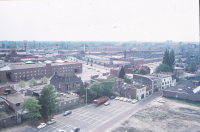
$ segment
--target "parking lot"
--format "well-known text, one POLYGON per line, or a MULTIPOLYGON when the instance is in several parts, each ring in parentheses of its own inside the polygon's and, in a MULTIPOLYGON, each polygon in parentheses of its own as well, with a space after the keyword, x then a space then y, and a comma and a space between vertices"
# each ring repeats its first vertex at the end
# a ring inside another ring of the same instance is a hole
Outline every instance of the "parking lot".
POLYGON ((65 116, 64 116, 61 114, 54 117, 57 121, 57 122, 51 125, 49 125, 44 128, 40 130, 37 130, 37 128, 25 127, 24 128, 24 129, 14 130, 11 132, 20 132, 24 131, 35 132, 37 131, 42 132, 56 132, 61 129, 62 129, 68 132, 69 131, 74 127, 79 127, 81 132, 87 132, 91 131, 101 125, 107 122, 113 118, 114 118, 124 112, 134 107, 135 104, 132 104, 127 102, 116 100, 110 100, 110 105, 107 106, 103 105, 97 106, 93 104, 83 107, 73 110, 72 109, 72 114, 65 116))

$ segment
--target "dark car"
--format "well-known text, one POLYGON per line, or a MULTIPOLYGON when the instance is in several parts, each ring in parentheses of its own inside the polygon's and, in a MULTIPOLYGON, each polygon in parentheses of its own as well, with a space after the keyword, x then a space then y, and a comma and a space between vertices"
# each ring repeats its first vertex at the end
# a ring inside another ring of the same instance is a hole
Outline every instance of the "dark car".
POLYGON ((30 80, 29 78, 26 78, 25 81, 30 80))
POLYGON ((72 132, 79 132, 80 130, 80 128, 76 127, 71 130, 69 131, 72 132))
POLYGON ((117 96, 111 96, 110 99, 113 99, 117 96))
POLYGON ((68 115, 72 113, 72 111, 67 111, 62 115, 64 116, 68 115))

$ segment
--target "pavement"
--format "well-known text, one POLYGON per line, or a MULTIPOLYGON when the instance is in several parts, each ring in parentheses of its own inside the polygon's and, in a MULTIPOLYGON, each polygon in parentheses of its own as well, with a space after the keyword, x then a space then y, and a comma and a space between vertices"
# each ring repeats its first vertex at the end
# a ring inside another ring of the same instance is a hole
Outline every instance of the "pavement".
MULTIPOLYGON (((62 129, 66 131, 70 131, 72 128, 77 127, 81 128, 80 132, 108 132, 117 127, 123 122, 139 110, 149 104, 154 100, 162 95, 162 92, 157 92, 159 93, 155 93, 144 99, 135 104, 132 104, 127 102, 116 100, 110 100, 110 105, 107 106, 101 105, 97 107, 96 105, 92 104, 76 109, 72 110, 72 114, 65 116, 61 114, 58 115, 53 118, 57 120, 57 122, 51 125, 49 125, 44 128, 40 130, 37 130, 37 128, 33 128, 29 126, 21 127, 13 129, 9 129, 10 132, 56 132, 60 129, 62 129)), ((4 132, 8 132, 8 131, 4 131, 4 132)))

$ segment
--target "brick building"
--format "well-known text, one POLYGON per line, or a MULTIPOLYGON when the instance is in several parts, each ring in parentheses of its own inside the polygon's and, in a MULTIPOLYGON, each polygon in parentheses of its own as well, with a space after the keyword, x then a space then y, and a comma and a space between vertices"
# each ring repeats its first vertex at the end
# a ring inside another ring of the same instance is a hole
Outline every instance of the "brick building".
POLYGON ((63 76, 61 76, 56 74, 51 78, 50 83, 50 84, 54 85, 57 90, 60 91, 65 92, 79 89, 82 82, 81 77, 77 77, 75 74, 66 74, 63 76))
POLYGON ((63 75, 67 73, 82 73, 82 63, 71 63, 65 62, 67 63, 40 63, 30 64, 26 64, 18 63, 20 64, 6 66, 2 68, 0 68, 0 83, 5 83, 9 80, 14 81, 18 81, 21 79, 23 80, 28 78, 31 79, 32 77, 36 78, 40 78, 46 76, 46 77, 50 77, 51 76, 57 72, 58 75, 63 75))
POLYGON ((146 97, 146 86, 144 85, 127 84, 121 89, 121 92, 120 92, 122 96, 127 97, 133 99, 141 100, 142 99, 146 97))

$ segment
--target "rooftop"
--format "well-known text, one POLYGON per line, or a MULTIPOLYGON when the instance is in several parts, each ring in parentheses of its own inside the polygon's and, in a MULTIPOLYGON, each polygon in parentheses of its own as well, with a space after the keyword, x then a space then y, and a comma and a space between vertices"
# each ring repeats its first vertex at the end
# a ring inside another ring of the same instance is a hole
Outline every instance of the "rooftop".
MULTIPOLYGON (((24 96, 24 94, 22 93, 13 93, 15 94, 11 94, 7 95, 7 100, 15 104, 18 103, 23 103, 25 98, 31 97, 29 96, 24 96)), ((4 98, 6 101, 6 96, 4 95, 0 97, 4 98)))

